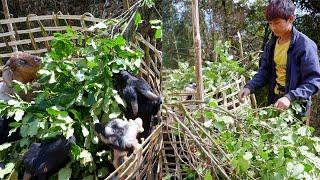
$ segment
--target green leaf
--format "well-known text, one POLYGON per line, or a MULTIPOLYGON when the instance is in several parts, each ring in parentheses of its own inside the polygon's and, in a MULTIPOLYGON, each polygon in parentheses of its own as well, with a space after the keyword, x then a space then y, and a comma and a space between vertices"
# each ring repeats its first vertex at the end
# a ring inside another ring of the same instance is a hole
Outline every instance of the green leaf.
POLYGON ((118 94, 116 90, 112 90, 112 91, 114 95, 114 97, 117 103, 120 104, 125 107, 125 102, 123 100, 118 94))
POLYGON ((264 160, 268 160, 269 158, 268 153, 264 151, 259 151, 259 153, 260 157, 264 159, 264 160))
POLYGON ((19 143, 20 147, 25 147, 23 146, 29 147, 27 146, 31 143, 30 142, 29 138, 24 138, 20 140, 19 143))
POLYGON ((210 171, 207 171, 204 177, 204 180, 212 180, 213 179, 210 171))
POLYGON ((103 178, 107 176, 109 173, 108 168, 104 167, 103 167, 99 169, 98 172, 98 176, 99 178, 103 178))
POLYGON ((60 108, 56 107, 58 106, 53 106, 51 107, 46 109, 47 112, 51 115, 56 116, 60 114, 60 108))
POLYGON ((0 147, 0 152, 4 150, 9 148, 9 146, 10 148, 12 144, 10 143, 3 143, 5 144, 1 144, 0 147))
POLYGON ((65 167, 61 169, 60 169, 58 173, 58 180, 67 180, 71 178, 72 170, 70 167, 65 167))
POLYGON ((0 169, 0 178, 3 179, 5 175, 10 174, 13 170, 15 165, 13 164, 15 163, 10 163, 6 164, 6 165, 4 169, 0 169))
POLYGON ((36 120, 34 121, 29 124, 28 133, 29 136, 32 137, 36 135, 38 131, 39 127, 39 122, 36 120))
POLYGON ((218 107, 218 105, 217 101, 211 99, 208 104, 209 106, 213 108, 218 107))
POLYGON ((75 160, 79 159, 80 157, 81 149, 78 145, 74 144, 72 144, 71 147, 71 151, 72 159, 75 160))
POLYGON ((114 41, 116 44, 116 45, 120 46, 124 46, 126 44, 126 40, 121 36, 117 36, 114 40, 114 41))
POLYGON ((165 175, 164 180, 169 180, 173 177, 172 176, 171 174, 166 174, 166 177, 165 175))
POLYGON ((243 157, 244 159, 249 161, 253 156, 251 152, 246 152, 244 156, 243 157))
POLYGON ((109 115, 110 120, 111 119, 116 118, 122 113, 118 112, 114 112, 110 114, 109 115))
POLYGON ((244 172, 248 170, 249 168, 249 161, 242 158, 240 158, 239 161, 238 161, 241 172, 244 172))
POLYGON ((24 111, 21 109, 17 109, 15 113, 14 119, 17 121, 18 121, 22 120, 23 114, 24 116, 24 111))
POLYGON ((141 15, 138 11, 135 15, 135 21, 134 22, 136 26, 137 26, 143 22, 142 17, 141 19, 141 15))
POLYGON ((87 128, 83 125, 81 125, 83 136, 86 137, 89 135, 89 132, 87 128))
POLYGON ((150 20, 149 23, 153 25, 156 24, 162 23, 162 21, 160 20, 154 19, 156 20, 150 20))
POLYGON ((80 154, 79 156, 80 160, 80 163, 85 166, 89 165, 89 162, 90 164, 93 160, 93 158, 90 152, 85 149, 83 149, 80 154))
POLYGON ((161 39, 162 37, 162 29, 158 28, 160 29, 156 29, 155 36, 156 39, 161 39))
POLYGON ((215 122, 214 125, 214 127, 220 131, 221 132, 225 129, 225 125, 224 122, 215 122))
POLYGON ((50 79, 48 83, 51 84, 56 83, 57 82, 55 76, 55 72, 53 71, 51 71, 51 74, 50 79))

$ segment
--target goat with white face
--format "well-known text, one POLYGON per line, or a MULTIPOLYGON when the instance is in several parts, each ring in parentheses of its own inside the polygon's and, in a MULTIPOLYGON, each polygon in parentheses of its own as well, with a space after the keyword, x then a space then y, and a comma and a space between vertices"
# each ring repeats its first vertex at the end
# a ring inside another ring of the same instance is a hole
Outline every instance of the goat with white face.
POLYGON ((25 52, 15 52, 6 63, 2 71, 4 72, 2 74, 3 82, 0 82, 0 100, 4 100, 6 101, 10 99, 11 99, 9 95, 12 93, 11 84, 12 86, 12 81, 15 80, 20 81, 20 82, 25 84, 29 82, 32 82, 36 77, 37 71, 39 70, 41 63, 41 58, 38 57, 25 52))
POLYGON ((184 96, 183 100, 185 101, 186 100, 191 100, 195 98, 194 96, 196 91, 196 83, 194 83, 190 82, 190 83, 186 85, 183 91, 186 93, 190 94, 185 96, 184 96))
POLYGON ((142 121, 140 118, 133 120, 126 121, 121 119, 111 119, 107 124, 98 123, 94 124, 94 129, 103 143, 109 145, 114 151, 114 157, 113 164, 116 168, 120 166, 127 158, 128 151, 139 149, 140 145, 137 139, 137 133, 143 132, 142 121))

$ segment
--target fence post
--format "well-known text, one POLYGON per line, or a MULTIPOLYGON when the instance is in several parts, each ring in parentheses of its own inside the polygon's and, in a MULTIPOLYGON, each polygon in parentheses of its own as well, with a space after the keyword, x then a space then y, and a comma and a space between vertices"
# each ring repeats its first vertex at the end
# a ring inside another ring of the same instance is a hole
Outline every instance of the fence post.
MULTIPOLYGON (((7 0, 2 0, 3 9, 5 17, 5 19, 10 19, 10 15, 8 7, 7 0)), ((14 32, 13 27, 11 22, 7 24, 8 28, 9 33, 10 32, 14 32)), ((9 36, 11 37, 10 38, 11 42, 15 41, 16 40, 14 34, 9 36)), ((15 44, 13 47, 12 45, 13 52, 17 52, 18 50, 17 46, 15 44)))
POLYGON ((199 26, 199 17, 198 0, 192 0, 192 13, 193 31, 193 35, 194 43, 193 43, 195 54, 195 69, 196 73, 197 89, 197 100, 203 101, 204 100, 203 89, 202 67, 201 47, 200 27, 199 26))

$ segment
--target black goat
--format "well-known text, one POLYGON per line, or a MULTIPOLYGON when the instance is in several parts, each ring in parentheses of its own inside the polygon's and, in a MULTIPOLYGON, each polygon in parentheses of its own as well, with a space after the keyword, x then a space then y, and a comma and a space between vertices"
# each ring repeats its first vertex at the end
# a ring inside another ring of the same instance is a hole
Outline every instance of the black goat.
POLYGON ((25 171, 24 173, 23 180, 35 179, 42 180, 48 179, 51 175, 55 173, 61 168, 65 165, 68 160, 71 146, 71 143, 74 143, 75 139, 76 138, 72 137, 67 140, 63 138, 54 141, 49 143, 34 143, 30 146, 29 150, 25 153, 22 159, 25 167, 25 171))
POLYGON ((18 140, 21 139, 20 133, 19 130, 21 129, 18 129, 9 136, 9 132, 11 128, 9 126, 10 122, 11 123, 16 121, 12 118, 7 119, 0 117, 0 145, 6 142, 13 142, 18 140))
POLYGON ((127 119, 134 119, 138 118, 138 117, 142 119, 143 123, 144 132, 138 136, 141 137, 147 138, 152 131, 153 121, 160 108, 162 101, 161 97, 155 94, 150 86, 144 79, 136 77, 127 71, 120 71, 119 73, 115 74, 114 79, 115 86, 118 91, 120 96, 124 99, 127 105, 126 109, 124 109, 124 114, 127 119))

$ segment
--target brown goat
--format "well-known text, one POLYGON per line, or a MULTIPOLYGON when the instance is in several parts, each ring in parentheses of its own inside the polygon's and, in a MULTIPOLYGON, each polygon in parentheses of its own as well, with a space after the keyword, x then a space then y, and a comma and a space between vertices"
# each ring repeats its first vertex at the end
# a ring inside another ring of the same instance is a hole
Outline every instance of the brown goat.
POLYGON ((3 81, 0 86, 0 90, 4 97, 12 92, 11 87, 12 81, 15 80, 19 81, 25 84, 29 82, 32 82, 36 77, 37 72, 39 69, 41 64, 41 60, 40 57, 32 55, 28 53, 24 52, 15 52, 6 63, 3 69, 2 78, 3 76, 3 81))
POLYGON ((7 85, 11 84, 12 80, 16 80, 21 82, 25 84, 32 81, 36 78, 36 74, 39 69, 41 64, 41 60, 38 56, 30 55, 29 53, 23 52, 14 52, 11 57, 6 63, 3 69, 3 79, 7 84, 7 85))

